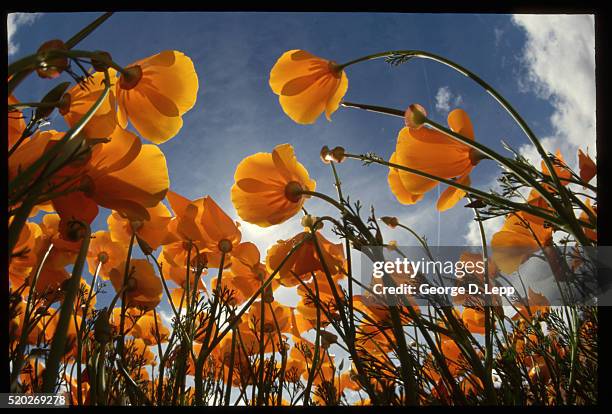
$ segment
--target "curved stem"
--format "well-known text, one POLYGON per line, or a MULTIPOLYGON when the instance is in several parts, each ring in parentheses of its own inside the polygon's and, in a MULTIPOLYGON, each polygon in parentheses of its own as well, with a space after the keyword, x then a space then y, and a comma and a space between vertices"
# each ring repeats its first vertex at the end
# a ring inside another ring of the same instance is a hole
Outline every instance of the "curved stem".
POLYGON ((514 208, 518 210, 524 211, 544 219, 559 226, 565 225, 559 218, 544 213, 545 210, 538 209, 528 204, 514 202, 484 191, 468 186, 459 183, 453 180, 443 178, 418 170, 414 169, 398 164, 388 162, 383 159, 359 155, 345 153, 345 157, 378 164, 401 170, 452 186, 461 190, 467 193, 473 194, 479 197, 492 202, 514 208))
POLYGON ((31 282, 22 325, 22 329, 19 342, 16 348, 17 359, 13 361, 13 370, 11 374, 11 391, 16 392, 17 381, 19 377, 25 358, 18 357, 24 354, 29 328, 31 313, 32 300, 35 293, 35 287, 45 262, 50 254, 54 244, 50 244, 48 248, 37 267, 36 272, 31 282))
MULTIPOLYGON (((478 84, 498 102, 514 120, 520 127, 537 150, 544 162, 561 196, 564 206, 567 207, 571 205, 568 195, 557 174, 549 157, 540 142, 527 123, 507 100, 494 88, 477 75, 464 67, 446 58, 435 54, 420 50, 398 50, 396 51, 387 51, 369 55, 353 60, 339 66, 340 70, 357 63, 384 57, 394 56, 403 57, 407 59, 414 57, 429 59, 445 65, 469 78, 478 84)), ((561 209, 559 213, 565 215, 575 237, 583 244, 590 245, 575 217, 570 217, 561 209)), ((542 194, 549 203, 551 201, 542 194)), ((556 208, 552 203, 551 207, 556 208)))

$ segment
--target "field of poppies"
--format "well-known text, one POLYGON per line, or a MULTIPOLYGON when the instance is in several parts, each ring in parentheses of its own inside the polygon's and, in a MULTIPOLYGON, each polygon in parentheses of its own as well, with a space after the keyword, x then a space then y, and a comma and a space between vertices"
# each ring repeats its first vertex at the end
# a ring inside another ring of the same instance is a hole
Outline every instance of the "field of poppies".
MULTIPOLYGON (((428 242, 394 216, 381 217, 354 202, 360 195, 343 193, 338 164, 356 162, 388 170, 388 185, 398 202, 395 208, 419 203, 427 193, 442 185, 436 207, 441 212, 462 203, 473 210, 476 223, 504 215, 504 224, 488 241, 481 226, 482 252, 462 254, 461 261, 486 259, 486 269, 464 276, 481 286, 519 280, 519 268, 530 259, 548 264, 563 298, 578 287, 590 260, 582 248, 597 247, 597 196, 595 155, 578 151, 579 171, 573 171, 563 159, 577 154, 548 153, 519 113, 490 85, 473 72, 444 57, 417 50, 386 51, 340 64, 299 49, 284 52, 271 67, 268 86, 279 97, 279 114, 301 124, 312 124, 324 114, 329 120, 339 108, 352 108, 398 118, 396 150, 388 160, 373 153, 354 154, 341 147, 322 147, 320 155, 338 192, 322 194, 290 143, 245 157, 235 168, 234 181, 227 189, 240 220, 262 227, 277 226, 298 215, 304 230, 261 251, 252 241, 243 239, 240 226, 207 194, 193 201, 172 190, 165 157, 158 145, 172 139, 183 126, 182 115, 197 107, 198 77, 191 59, 178 50, 165 50, 131 63, 113 61, 112 51, 82 50, 77 45, 110 16, 107 12, 68 40, 48 40, 35 53, 8 64, 8 254, 10 391, 19 393, 66 392, 71 405, 587 405, 597 403, 598 307, 569 300, 559 304, 530 288, 514 301, 489 300, 477 295, 468 303, 417 305, 409 299, 397 304, 372 303, 354 271, 355 252, 367 253, 366 245, 402 249, 382 236, 381 226, 413 235, 415 244, 428 250, 428 242), (519 126, 544 161, 535 166, 510 148, 502 155, 479 142, 468 114, 462 108, 449 111, 446 126, 429 119, 425 108, 417 103, 400 109, 344 101, 351 66, 368 61, 397 66, 419 59, 434 60, 469 78, 492 95, 491 105, 500 105, 519 126), (501 193, 472 187, 470 177, 483 162, 498 164, 501 193), (33 77, 49 79, 49 92, 37 102, 19 102, 19 87, 33 77), (292 288, 301 299, 296 307, 284 306, 274 298, 278 287, 292 288), (311 199, 319 199, 335 208, 336 215, 319 217, 307 213, 311 199), (59 113, 69 127, 65 132, 44 128, 51 113, 59 113), (91 225, 101 208, 110 209, 106 229, 92 232, 91 225), (96 303, 103 280, 114 294, 111 303, 96 303), (160 306, 170 307, 171 322, 160 317, 160 306), (61 74, 69 73, 74 82, 53 81, 61 74), (341 349, 348 357, 339 361, 332 349, 341 349), (322 226, 333 229, 334 238, 322 235, 322 226)), ((395 285, 394 275, 384 274, 384 284, 395 285)))

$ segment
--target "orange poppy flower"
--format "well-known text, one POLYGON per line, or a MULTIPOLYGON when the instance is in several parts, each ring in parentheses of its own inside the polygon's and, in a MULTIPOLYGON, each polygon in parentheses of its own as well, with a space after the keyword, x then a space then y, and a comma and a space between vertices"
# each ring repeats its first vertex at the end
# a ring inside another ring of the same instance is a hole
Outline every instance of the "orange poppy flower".
MULTIPOLYGON (((104 82, 105 76, 103 72, 93 72, 82 82, 74 85, 62 98, 59 111, 70 128, 79 122, 99 98, 104 89, 104 82)), ((114 93, 112 88, 100 107, 93 116, 83 128, 83 132, 86 136, 94 138, 102 138, 110 136, 117 125, 117 118, 115 110, 116 102, 114 93)), ((114 81, 116 71, 109 67, 109 72, 111 83, 114 81)))
MULTIPOLYGON (((149 309, 156 307, 161 302, 163 287, 161 281, 155 272, 151 264, 146 259, 133 259, 130 263, 130 275, 127 283, 126 298, 128 306, 149 309)), ((109 277, 116 292, 123 287, 125 263, 124 261, 118 268, 110 269, 109 277)))
MULTIPOLYGON (((414 204, 421 200, 424 196, 424 193, 418 194, 409 192, 404 186, 400 178, 400 171, 396 168, 390 167, 388 177, 388 183, 391 190, 401 204, 408 205, 414 204)), ((393 152, 389 162, 393 164, 397 164, 396 152, 393 152)))
POLYGON ((34 206, 29 216, 29 218, 35 217, 39 212, 52 213, 54 212, 52 203, 51 201, 47 201, 42 203, 41 203, 34 206))
POLYGON ((159 314, 156 314, 157 318, 155 318, 153 312, 149 311, 139 317, 133 325, 131 331, 131 335, 142 340, 146 346, 157 345, 156 323, 159 331, 160 343, 167 342, 170 335, 170 331, 164 324, 159 314))
POLYGON ((466 395, 471 395, 469 394, 478 395, 484 388, 482 381, 478 377, 473 374, 469 374, 460 382, 459 386, 462 392, 466 395))
POLYGON ((597 176, 597 167, 595 163, 588 154, 584 154, 580 148, 578 154, 580 176, 581 180, 586 183, 589 183, 593 177, 597 176))
MULTIPOLYGON (((186 288, 187 262, 187 250, 188 246, 185 246, 185 242, 175 242, 163 246, 162 251, 158 258, 158 262, 162 267, 165 276, 182 288, 186 288)), ((189 286, 193 287, 195 282, 196 272, 196 268, 204 267, 207 256, 205 253, 198 253, 196 249, 192 248, 190 260, 189 279, 189 286)), ((203 270, 198 282, 199 289, 206 290, 201 277, 206 274, 206 270, 203 270)))
POLYGON ((218 205, 210 196, 206 196, 202 202, 202 208, 201 224, 205 237, 205 243, 203 247, 214 254, 229 253, 240 243, 241 237, 241 233, 236 224, 218 205))
POLYGON ((43 155, 50 145, 59 140, 63 137, 64 133, 53 130, 47 130, 45 131, 38 131, 20 145, 11 156, 8 160, 8 174, 9 182, 15 178, 21 171, 23 171, 29 167, 43 155))
POLYGON ((138 237, 143 240, 154 250, 158 248, 168 237, 168 225, 171 219, 171 214, 165 205, 161 201, 155 206, 147 209, 150 218, 146 220, 130 220, 126 217, 123 217, 118 211, 113 211, 107 220, 108 226, 112 240, 126 245, 129 243, 132 233, 135 232, 138 237))
POLYGON ((45 368, 43 364, 41 363, 39 358, 29 357, 24 364, 20 376, 20 383, 24 393, 33 393, 42 391, 43 380, 43 376, 45 368))
MULTIPOLYGON (((23 114, 20 110, 13 110, 8 113, 8 149, 12 148, 22 135, 26 127, 23 114)), ((9 95, 8 100, 8 105, 15 105, 19 103, 19 102, 13 95, 9 95)))
MULTIPOLYGON (((244 298, 249 298, 259 289, 265 280, 270 276, 265 264, 260 262, 261 258, 260 253, 256 245, 250 242, 240 243, 232 253, 233 257, 231 268, 230 284, 240 292, 244 298)), ((270 284, 273 291, 280 285, 278 278, 274 278, 270 284)))
POLYGON ((163 244, 166 244, 179 241, 191 241, 199 248, 205 245, 208 239, 205 231, 203 227, 204 198, 199 198, 195 200, 190 200, 183 196, 169 189, 167 195, 167 199, 173 212, 175 217, 171 219, 168 225, 168 235, 163 244))
POLYGON ((9 271, 9 279, 12 285, 16 288, 22 285, 30 272, 37 264, 38 260, 38 254, 40 242, 42 235, 42 231, 39 225, 33 222, 26 222, 20 233, 19 237, 10 258, 9 271))
POLYGON ((166 50, 152 56, 142 59, 127 67, 116 83, 116 93, 118 105, 117 117, 119 125, 123 128, 127 127, 128 119, 136 130, 145 138, 156 144, 160 144, 175 136, 181 128, 183 124, 182 116, 193 107, 196 101, 198 90, 198 77, 191 59, 179 51, 166 50))
POLYGON ((503 273, 512 273, 517 270, 522 263, 527 260, 532 254, 540 249, 540 245, 543 247, 552 245, 552 228, 546 227, 542 224, 533 223, 526 220, 523 212, 510 214, 507 218, 501 230, 493 235, 491 240, 492 252, 492 257, 495 264, 503 273))
MULTIPOLYGON (((77 191, 55 198, 53 204, 56 210, 64 220, 75 218, 90 222, 96 217, 99 206, 115 210, 132 220, 145 220, 150 218, 147 208, 154 207, 164 198, 169 186, 169 180, 165 157, 158 147, 151 145, 142 145, 139 139, 128 131, 117 128, 113 133, 110 142, 96 145, 93 149, 89 162, 77 171, 81 178, 77 191)), ((75 174, 71 171, 64 174, 75 174)))
POLYGON ((517 311, 512 319, 516 320, 520 319, 531 320, 531 317, 537 313, 544 314, 548 313, 550 308, 550 303, 547 298, 543 295, 535 292, 529 286, 527 297, 527 306, 521 301, 514 305, 517 311))
POLYGON ((304 50, 289 50, 278 59, 270 73, 269 85, 274 93, 279 96, 279 102, 285 113, 294 121, 300 124, 312 124, 324 111, 328 121, 333 112, 337 110, 342 99, 348 89, 348 79, 345 73, 335 62, 320 58, 304 50))
POLYGON ((459 347, 455 341, 451 339, 442 340, 440 348, 441 353, 443 354, 446 359, 449 370, 452 375, 457 375, 462 369, 462 355, 461 351, 459 347))
MULTIPOLYGON (((425 127, 415 128, 405 127, 400 131, 397 141, 396 150, 392 156, 391 162, 447 179, 455 179, 459 184, 470 185, 469 173, 480 160, 479 154, 468 146, 442 133, 425 127)), ((389 175, 389 183, 392 191, 398 200, 404 204, 413 204, 419 201, 425 193, 436 187, 439 182, 404 171, 391 168, 389 175)), ((456 109, 448 114, 448 124, 451 130, 472 140, 474 139, 473 127, 470 119, 466 112, 460 109, 456 109)), ((466 193, 454 187, 448 187, 440 196, 437 205, 439 212, 452 208, 466 193)))
MULTIPOLYGON (((293 253, 278 271, 278 276, 281 284, 288 287, 296 286, 300 283, 297 277, 305 276, 309 280, 311 272, 324 271, 323 266, 320 260, 313 240, 309 239, 301 244, 297 251, 293 253)), ((315 236, 323 254, 323 259, 332 275, 342 271, 344 264, 344 252, 342 243, 336 244, 329 241, 318 232, 312 236, 315 236)), ((291 239, 286 241, 278 241, 276 244, 269 248, 266 259, 266 264, 268 271, 272 273, 277 269, 293 247, 300 242, 306 237, 311 237, 311 233, 307 232, 303 232, 298 234, 291 239)))
POLYGON ((142 360, 143 365, 155 365, 155 356, 144 341, 139 338, 133 338, 126 342, 125 349, 129 350, 128 354, 137 360, 142 360))
POLYGON ((122 262, 124 262, 127 255, 128 246, 123 244, 112 241, 110 233, 106 231, 97 231, 92 235, 87 256, 87 260, 89 271, 93 276, 98 265, 101 265, 98 274, 102 279, 108 280, 111 269, 119 267, 122 262))
POLYGON ((480 334, 485 334, 485 316, 484 312, 476 309, 470 308, 465 308, 462 313, 462 319, 468 330, 473 333, 480 334))
POLYGON ((293 148, 290 144, 283 144, 275 147, 272 153, 257 153, 242 160, 235 171, 235 182, 231 190, 231 196, 233 204, 239 216, 245 221, 265 227, 281 223, 292 217, 299 212, 303 205, 305 196, 299 195, 299 190, 315 191, 316 182, 310 179, 307 170, 297 160, 293 148))
MULTIPOLYGON (((560 150, 557 150, 555 155, 556 159, 559 164, 553 161, 553 167, 562 185, 566 185, 570 182, 566 181, 572 177, 571 171, 565 162, 560 150)), ((549 176, 551 175, 545 163, 542 159, 541 164, 541 169, 544 175, 549 176)))
MULTIPOLYGON (((134 326, 143 313, 140 309, 127 307, 125 311, 124 328, 124 333, 127 334, 132 335, 132 330, 134 326)), ((110 314, 109 322, 115 334, 118 334, 120 329, 121 313, 121 306, 114 308, 110 314)))
MULTIPOLYGON (((597 237, 597 229, 593 229, 585 227, 583 227, 586 236, 593 241, 597 242, 598 238, 597 237)), ((597 217, 597 206, 592 206, 590 199, 586 198, 585 203, 586 207, 597 217)), ((579 217, 581 221, 590 222, 589 216, 586 211, 582 211, 579 217)))
POLYGON ((275 337, 279 329, 281 333, 285 332, 289 332, 291 325, 291 312, 289 308, 277 302, 274 302, 270 304, 260 301, 256 301, 251 306, 247 315, 247 319, 251 330, 260 333, 261 314, 262 310, 260 306, 264 305, 264 333, 275 337))

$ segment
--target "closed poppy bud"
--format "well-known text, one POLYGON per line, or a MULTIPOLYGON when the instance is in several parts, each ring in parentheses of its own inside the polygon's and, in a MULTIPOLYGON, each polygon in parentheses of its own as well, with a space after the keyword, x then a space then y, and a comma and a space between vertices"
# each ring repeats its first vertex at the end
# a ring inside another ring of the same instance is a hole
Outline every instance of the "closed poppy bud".
POLYGON ((264 290, 262 297, 263 301, 267 303, 273 303, 274 301, 273 290, 271 285, 268 285, 264 290))
POLYGON ((306 215, 302 218, 301 223, 301 225, 306 228, 310 228, 316 225, 315 231, 320 229, 323 228, 323 224, 319 219, 318 217, 310 215, 306 215))
POLYGON ((345 150, 343 147, 337 146, 331 151, 331 155, 334 162, 339 163, 343 162, 345 159, 345 150))
POLYGON ((418 104, 411 104, 406 111, 404 116, 405 120, 405 125, 410 128, 420 128, 427 118, 427 113, 424 107, 418 104))
POLYGON ((385 217, 381 217, 381 221, 391 228, 393 229, 397 227, 399 223, 398 219, 395 217, 387 216, 383 216, 385 217))
POLYGON ((331 151, 330 150, 328 146, 323 146, 320 152, 320 156, 323 163, 328 164, 332 161, 331 151))
POLYGON ((64 50, 68 50, 64 42, 58 39, 45 42, 41 45, 37 52, 41 61, 37 70, 38 75, 43 78, 48 78, 52 79, 58 77, 68 66, 68 57, 57 57, 50 59, 47 56, 47 51, 59 49, 64 50))

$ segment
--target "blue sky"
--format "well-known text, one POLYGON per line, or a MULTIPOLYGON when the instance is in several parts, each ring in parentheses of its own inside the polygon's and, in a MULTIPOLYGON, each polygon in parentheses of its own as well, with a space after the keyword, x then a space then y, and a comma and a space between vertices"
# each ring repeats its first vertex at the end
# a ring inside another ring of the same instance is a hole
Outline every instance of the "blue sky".
MULTIPOLYGON (((588 146, 594 155, 594 40, 592 16, 532 16, 445 14, 333 13, 156 13, 118 12, 79 45, 79 49, 109 51, 117 63, 124 65, 167 49, 181 50, 193 60, 200 82, 197 105, 184 116, 184 127, 176 137, 161 146, 167 160, 172 189, 190 199, 211 195, 233 218, 238 218, 229 198, 235 167, 244 157, 260 151, 270 152, 276 144, 292 143, 299 159, 317 182, 317 190, 331 195, 336 194, 328 165, 321 164, 318 153, 323 145, 340 145, 353 153, 375 152, 388 160, 403 120, 341 107, 329 122, 321 118, 313 125, 298 125, 285 116, 267 82, 270 70, 280 55, 288 49, 301 49, 341 63, 371 53, 397 49, 423 49, 449 58, 479 74, 511 102, 549 149, 562 148, 568 161, 574 164, 576 145, 588 146)), ((404 109, 411 103, 421 103, 436 120, 445 123, 448 111, 460 106, 471 115, 477 140, 501 152, 502 139, 536 160, 523 134, 504 111, 481 89, 465 77, 433 61, 415 60, 395 68, 380 60, 348 67, 349 88, 345 100, 404 109)), ((450 211, 439 214, 435 211, 436 189, 415 206, 401 206, 387 187, 387 169, 374 165, 366 167, 355 161, 347 161, 338 167, 345 193, 364 204, 366 212, 373 203, 379 215, 395 215, 434 244, 447 245, 473 244, 472 210, 463 208, 463 201, 450 211)), ((57 38, 66 40, 96 17, 99 13, 48 13, 36 15, 9 15, 9 62, 34 52, 45 40, 57 38)), ((301 231, 298 217, 265 231, 243 222, 243 239, 256 242, 263 253, 270 243, 301 231)), ((32 77, 14 92, 21 101, 38 100, 56 83, 32 77)), ((495 165, 484 160, 472 173, 472 185, 486 190, 494 186, 495 165)), ((334 212, 329 207, 311 199, 305 206, 317 216, 334 212)), ((386 232, 387 240, 413 243, 405 234, 386 232)), ((93 226, 96 230, 104 227, 108 212, 103 210, 93 226)), ((49 128, 65 128, 59 115, 55 115, 49 128)), ((501 225, 499 221, 490 225, 489 233, 501 225)))

